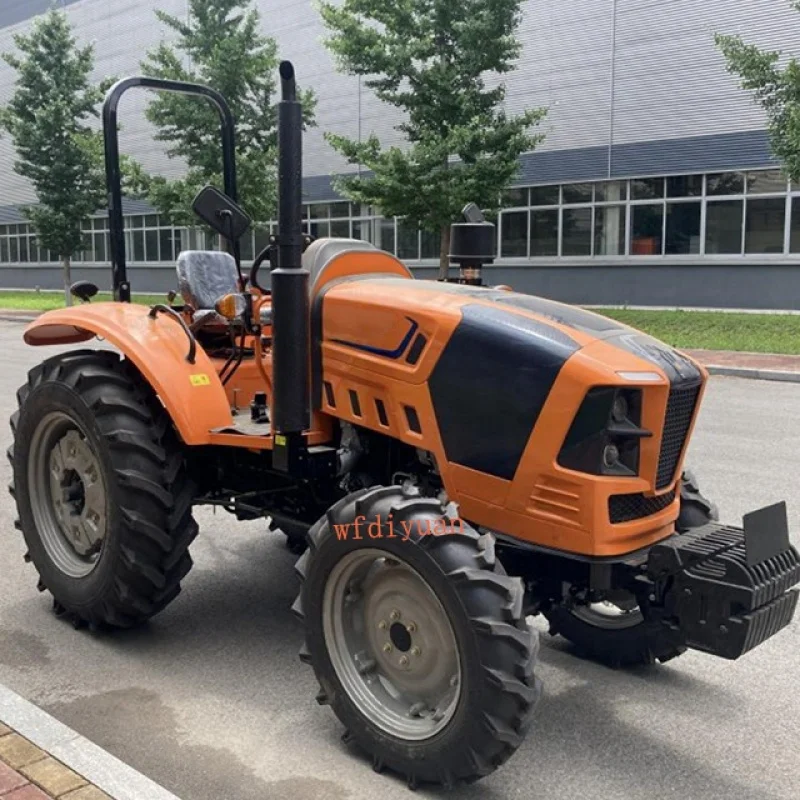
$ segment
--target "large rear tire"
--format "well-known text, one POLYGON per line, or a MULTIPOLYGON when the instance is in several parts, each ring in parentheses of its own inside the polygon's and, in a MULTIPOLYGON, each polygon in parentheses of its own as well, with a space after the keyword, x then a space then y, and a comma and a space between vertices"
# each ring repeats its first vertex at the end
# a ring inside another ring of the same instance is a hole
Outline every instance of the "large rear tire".
POLYGON ((17 392, 19 407, 10 420, 15 441, 8 453, 14 473, 10 490, 16 499, 20 526, 28 548, 27 557, 39 572, 39 589, 51 591, 56 610, 69 616, 77 625, 130 627, 158 613, 180 593, 180 582, 193 565, 187 549, 199 530, 192 516, 193 486, 186 474, 184 454, 167 414, 139 372, 110 351, 75 351, 46 360, 30 372, 27 383, 17 392))
POLYGON ((303 584, 293 611, 304 621, 306 637, 300 659, 312 665, 320 685, 319 702, 330 705, 347 729, 344 737, 371 755, 374 769, 388 768, 404 776, 411 786, 429 782, 448 786, 486 776, 509 758, 521 744, 541 689, 533 671, 538 642, 523 616, 523 588, 519 579, 508 577, 496 559, 492 535, 480 535, 465 524, 453 524, 456 507, 443 508, 438 501, 404 493, 400 487, 380 487, 360 491, 341 500, 309 531, 309 548, 296 565, 303 584), (352 534, 360 520, 359 539, 352 534), (396 536, 390 538, 389 518, 396 536))
MULTIPOLYGON (((616 667, 652 663, 657 660, 665 662, 683 653, 686 649, 678 637, 658 620, 646 620, 632 595, 629 603, 621 607, 610 603, 599 603, 567 609, 562 607, 553 608, 545 612, 552 635, 560 635, 572 642, 582 655, 616 667)), ((676 529, 678 533, 685 533, 719 518, 716 506, 701 494, 695 476, 688 469, 681 477, 680 491, 681 503, 676 529)))

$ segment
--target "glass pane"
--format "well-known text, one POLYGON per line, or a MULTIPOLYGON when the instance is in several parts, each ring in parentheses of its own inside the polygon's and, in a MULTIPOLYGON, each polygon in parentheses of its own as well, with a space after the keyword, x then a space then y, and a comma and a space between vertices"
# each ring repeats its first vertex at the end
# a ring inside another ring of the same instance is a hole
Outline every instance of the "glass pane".
POLYGON ((528 223, 528 212, 522 211, 506 212, 501 215, 502 223, 502 234, 501 257, 527 257, 528 223))
MULTIPOLYGON (((240 256, 243 261, 251 261, 254 259, 253 238, 252 231, 247 231, 240 239, 240 256)), ((164 251, 162 247, 161 259, 162 261, 166 260, 164 251)))
POLYGON ((366 219, 364 220, 353 220, 351 225, 352 227, 352 238, 374 243, 374 238, 375 221, 366 219))
POLYGON ((624 181, 610 181, 595 184, 595 198, 597 202, 610 201, 623 201, 627 199, 627 183, 624 181))
POLYGON ((131 218, 131 226, 134 228, 142 228, 144 224, 144 217, 140 215, 136 215, 131 218))
POLYGON ((329 216, 329 204, 313 204, 308 207, 310 219, 327 219, 329 216))
POLYGON ((563 213, 562 229, 563 233, 562 256, 590 256, 592 244, 592 208, 580 208, 578 209, 565 209, 563 213))
POLYGON ((531 212, 530 231, 530 256, 555 256, 558 252, 558 210, 539 210, 531 212))
POLYGON ((418 231, 415 225, 409 223, 404 220, 397 220, 398 252, 397 254, 400 259, 419 260, 419 240, 418 231))
POLYGON ((9 242, 7 238, 2 238, 0 241, 0 262, 4 263, 8 263, 10 261, 9 252, 9 242))
POLYGON ((554 185, 550 186, 543 186, 530 188, 530 203, 532 206, 555 205, 559 204, 559 185, 554 185))
POLYGON ((745 231, 745 253, 783 253, 783 247, 785 220, 785 199, 772 199, 748 200, 747 205, 745 231))
POLYGON ((663 205, 632 206, 631 256, 662 255, 663 205))
POLYGON ((336 202, 330 204, 330 216, 334 218, 350 217, 350 204, 347 202, 336 202))
POLYGON ((744 175, 741 173, 728 172, 728 173, 709 174, 707 177, 707 196, 719 196, 735 194, 742 194, 744 191, 744 175))
POLYGON ((312 236, 316 238, 330 237, 330 223, 326 221, 327 222, 311 222, 309 226, 309 231, 312 236))
POLYGON ((157 230, 147 230, 145 233, 146 255, 146 260, 150 262, 156 262, 160 261, 158 248, 159 234, 157 230))
POLYGON ((384 218, 380 220, 379 235, 378 240, 374 243, 384 250, 390 253, 395 253, 395 223, 394 218, 388 219, 384 218))
POLYGON ((28 239, 26 236, 21 236, 19 242, 19 258, 20 262, 25 263, 29 262, 28 239))
POLYGON ((173 228, 163 228, 159 230, 160 248, 160 260, 164 262, 172 262, 176 260, 176 255, 174 246, 175 234, 173 228))
POLYGON ((15 236, 9 239, 9 258, 10 262, 15 263, 19 260, 18 240, 15 236))
POLYGON ((269 229, 263 228, 257 228, 254 233, 255 245, 255 254, 258 255, 263 249, 269 245, 269 238, 270 234, 269 229))
POLYGON ((421 258, 426 259, 439 259, 440 255, 441 239, 441 234, 427 231, 421 231, 421 258))
POLYGON ((350 224, 349 220, 339 220, 331 222, 330 226, 331 232, 330 236, 337 238, 350 238, 350 224))
POLYGON ((146 227, 158 227, 158 216, 153 214, 154 215, 147 215, 144 219, 144 223, 146 227))
POLYGON ((145 260, 144 237, 144 232, 139 230, 133 231, 133 237, 132 260, 138 262, 142 262, 145 260))
POLYGON ((790 241, 790 252, 795 253, 800 252, 800 197, 792 198, 790 241))
POLYGON ((95 261, 101 262, 106 261, 105 238, 105 234, 101 233, 95 233, 92 237, 93 241, 94 257, 95 261))
POLYGON ((689 175, 687 176, 677 176, 667 178, 667 193, 668 197, 678 197, 701 196, 703 175, 689 175))
POLYGON ((706 238, 706 254, 740 254, 742 250, 742 230, 743 200, 734 200, 733 201, 711 202, 707 203, 706 238))
POLYGON ((635 200, 638 199, 652 199, 664 197, 664 178, 649 178, 645 179, 631 180, 631 198, 635 200))
POLYGON ((502 205, 504 208, 517 207, 527 207, 528 203, 528 188, 513 188, 505 191, 502 198, 502 205))
POLYGON ((592 196, 593 184, 589 183, 581 184, 568 184, 563 186, 563 204, 574 203, 588 203, 592 201, 592 196))
POLYGON ((626 223, 625 206, 607 206, 595 208, 595 256, 617 256, 625 254, 625 227, 626 223))
POLYGON ((696 201, 691 203, 667 203, 666 239, 665 252, 670 255, 679 254, 700 254, 701 203, 696 201))
POLYGON ((751 172, 747 174, 747 194, 785 193, 787 188, 787 182, 780 170, 771 170, 769 171, 751 172))

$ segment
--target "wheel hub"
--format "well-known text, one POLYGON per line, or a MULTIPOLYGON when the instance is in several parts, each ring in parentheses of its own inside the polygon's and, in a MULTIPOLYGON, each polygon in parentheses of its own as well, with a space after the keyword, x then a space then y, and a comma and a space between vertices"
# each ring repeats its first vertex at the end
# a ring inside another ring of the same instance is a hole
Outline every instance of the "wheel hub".
POLYGON ((71 418, 62 412, 53 412, 42 419, 33 434, 28 465, 33 516, 44 547, 58 568, 71 577, 83 577, 93 570, 106 536, 107 518, 107 493, 100 462, 89 441, 71 418))
POLYGON ((389 733, 406 740, 420 740, 432 736, 447 724, 455 712, 460 694, 460 664, 453 630, 444 608, 426 581, 409 565, 378 550, 364 550, 349 553, 333 569, 326 586, 323 624, 332 662, 348 694, 364 714, 389 733))

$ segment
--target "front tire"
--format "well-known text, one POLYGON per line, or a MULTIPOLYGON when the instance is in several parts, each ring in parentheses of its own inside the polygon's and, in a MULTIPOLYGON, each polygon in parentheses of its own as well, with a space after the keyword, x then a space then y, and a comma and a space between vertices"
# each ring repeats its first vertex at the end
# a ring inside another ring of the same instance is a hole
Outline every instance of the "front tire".
POLYGON ((150 388, 135 368, 111 351, 77 351, 51 358, 32 370, 25 385, 18 392, 19 409, 10 419, 15 441, 8 453, 14 474, 10 492, 16 497, 21 529, 29 551, 27 555, 40 575, 39 588, 51 592, 56 610, 71 617, 74 623, 128 628, 158 613, 180 593, 180 582, 193 566, 187 549, 199 530, 191 514, 193 487, 186 474, 184 454, 167 415, 150 388))
MULTIPOLYGON (((583 655, 614 667, 650 664, 657 660, 665 662, 685 652, 686 648, 677 636, 658 620, 646 620, 632 595, 628 607, 621 608, 609 603, 599 603, 572 608, 556 607, 545 612, 552 635, 560 635, 572 642, 583 655)), ((693 473, 688 470, 681 475, 680 490, 681 505, 675 531, 682 534, 718 519, 717 507, 700 493, 698 483, 693 473)))
POLYGON ((404 776, 411 786, 426 782, 448 786, 486 776, 509 758, 522 742, 541 689, 533 670, 538 641, 523 619, 521 581, 508 577, 496 559, 492 535, 480 536, 466 524, 453 524, 455 507, 444 509, 438 501, 404 493, 400 487, 381 487, 358 491, 339 502, 309 531, 309 548, 296 565, 303 584, 294 611, 305 624, 306 638, 300 659, 312 665, 321 687, 317 700, 330 705, 347 729, 345 736, 371 755, 375 770, 389 768, 404 776), (359 538, 352 536, 356 521, 362 520, 359 538), (344 526, 349 526, 350 536, 343 536, 344 526))

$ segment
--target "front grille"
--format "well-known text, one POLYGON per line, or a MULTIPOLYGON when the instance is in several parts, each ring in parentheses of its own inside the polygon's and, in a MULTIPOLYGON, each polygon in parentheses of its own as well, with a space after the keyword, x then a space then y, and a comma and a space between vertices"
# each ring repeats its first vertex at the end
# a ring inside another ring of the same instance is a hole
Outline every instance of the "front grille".
POLYGON ((647 517, 657 513, 668 507, 675 499, 677 493, 674 489, 664 495, 656 497, 647 497, 640 493, 613 495, 609 497, 609 516, 612 524, 626 522, 647 517))
POLYGON ((656 482, 656 489, 663 489, 672 482, 694 414, 700 390, 702 384, 697 384, 673 386, 669 395, 664 425, 663 436, 659 458, 656 482))

